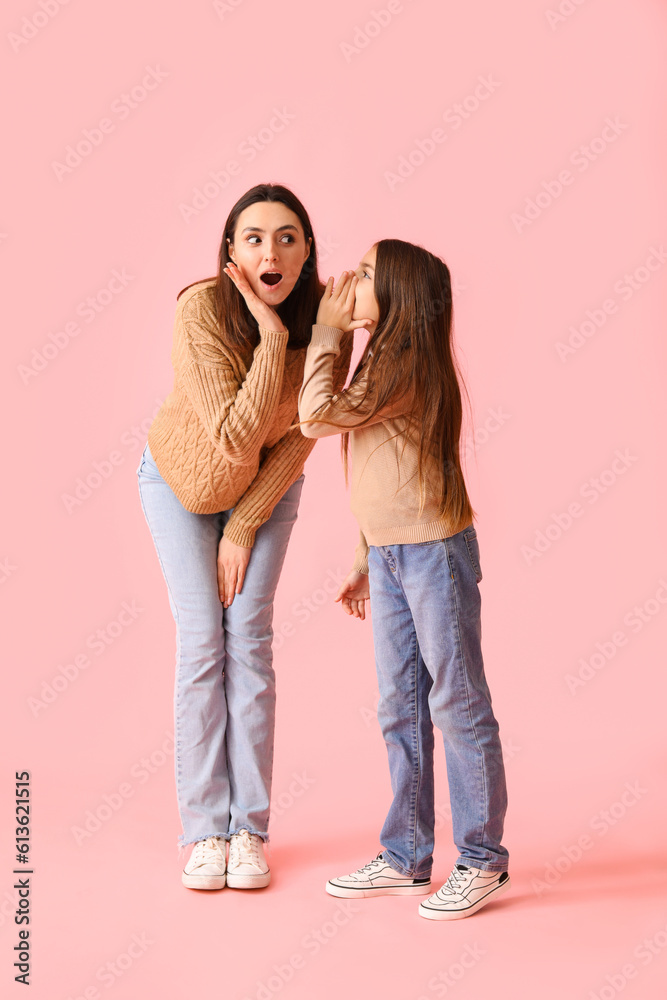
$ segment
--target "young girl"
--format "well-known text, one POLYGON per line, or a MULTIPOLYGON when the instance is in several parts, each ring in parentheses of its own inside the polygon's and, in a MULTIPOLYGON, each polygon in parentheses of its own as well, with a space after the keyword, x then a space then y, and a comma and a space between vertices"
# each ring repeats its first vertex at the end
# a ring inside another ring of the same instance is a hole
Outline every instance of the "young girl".
POLYGON ((501 843, 507 799, 501 746, 483 666, 480 639, 479 548, 459 458, 462 405, 451 341, 452 311, 450 275, 445 263, 422 248, 399 240, 382 240, 370 249, 355 272, 344 272, 336 287, 328 280, 307 354, 299 411, 303 435, 314 438, 341 432, 344 458, 350 444, 353 469, 351 505, 361 528, 354 566, 336 597, 347 613, 364 620, 366 600, 370 599, 380 698, 378 716, 388 751, 393 800, 381 833, 382 853, 354 873, 328 881, 328 893, 348 898, 390 894, 418 895, 429 893, 434 837, 433 722, 442 732, 445 746, 454 836, 460 855, 446 883, 418 907, 421 916, 438 920, 466 917, 509 890, 508 853, 501 843), (333 374, 343 332, 366 325, 371 334, 348 390, 335 394, 333 374))

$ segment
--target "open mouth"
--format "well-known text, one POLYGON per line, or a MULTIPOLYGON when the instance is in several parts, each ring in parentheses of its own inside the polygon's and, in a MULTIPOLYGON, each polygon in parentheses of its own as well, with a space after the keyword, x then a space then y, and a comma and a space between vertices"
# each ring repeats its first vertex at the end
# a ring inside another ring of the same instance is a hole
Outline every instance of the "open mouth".
POLYGON ((282 279, 282 274, 277 271, 267 271, 260 276, 260 280, 266 285, 271 287, 277 285, 282 279))

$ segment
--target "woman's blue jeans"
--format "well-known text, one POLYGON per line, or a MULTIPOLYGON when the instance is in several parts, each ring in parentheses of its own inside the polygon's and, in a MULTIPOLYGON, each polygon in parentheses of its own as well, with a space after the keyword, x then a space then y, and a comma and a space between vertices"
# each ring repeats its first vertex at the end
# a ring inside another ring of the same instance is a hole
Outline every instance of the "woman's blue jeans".
POLYGON ((258 529, 242 589, 228 609, 224 609, 219 598, 217 582, 217 549, 231 510, 209 515, 188 513, 161 476, 147 445, 138 470, 140 499, 157 550, 177 630, 175 701, 175 765, 178 803, 183 829, 179 842, 185 845, 216 835, 226 839, 243 828, 267 840, 273 758, 275 711, 275 678, 272 662, 272 630, 273 602, 290 535, 296 518, 304 477, 298 478, 276 505, 269 520, 258 529))
POLYGON ((431 542, 369 547, 369 578, 373 631, 380 697, 378 716, 387 748, 394 797, 380 836, 384 858, 406 876, 425 877, 431 874, 434 833, 433 723, 441 730, 444 740, 454 837, 459 853, 458 863, 489 871, 502 871, 508 868, 508 852, 501 844, 507 799, 501 744, 484 671, 481 648, 479 548, 475 529, 471 526, 448 538, 431 542))

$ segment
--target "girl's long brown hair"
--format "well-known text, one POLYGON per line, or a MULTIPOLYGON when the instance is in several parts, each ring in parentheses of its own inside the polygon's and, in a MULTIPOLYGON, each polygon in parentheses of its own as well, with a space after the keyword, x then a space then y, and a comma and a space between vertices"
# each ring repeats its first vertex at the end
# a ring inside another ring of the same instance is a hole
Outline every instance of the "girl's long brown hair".
MULTIPOLYGON (((418 439, 418 459, 417 472, 422 511, 427 490, 438 499, 440 516, 446 514, 457 521, 474 515, 467 492, 460 461, 460 439, 462 423, 462 391, 466 389, 453 350, 453 316, 450 271, 443 261, 423 248, 400 240, 381 240, 376 244, 375 293, 379 308, 379 318, 353 376, 350 387, 363 376, 367 381, 365 390, 350 406, 351 411, 370 402, 372 415, 408 391, 410 395, 408 421, 418 439)), ((342 435, 342 450, 346 471, 349 432, 342 435)))
MULTIPOLYGON (((230 260, 228 239, 232 244, 239 217, 246 208, 258 202, 280 202, 297 215, 301 223, 306 241, 311 238, 310 251, 295 286, 285 300, 275 308, 289 334, 288 348, 304 348, 310 341, 312 328, 324 287, 318 277, 316 241, 307 211, 295 194, 283 185, 266 183, 257 185, 246 192, 233 206, 225 223, 218 255, 218 270, 214 292, 215 310, 221 337, 234 348, 243 351, 254 349, 259 341, 258 324, 249 311, 241 294, 224 272, 224 268, 230 260)), ((180 291, 178 297, 185 291, 195 282, 180 291)))

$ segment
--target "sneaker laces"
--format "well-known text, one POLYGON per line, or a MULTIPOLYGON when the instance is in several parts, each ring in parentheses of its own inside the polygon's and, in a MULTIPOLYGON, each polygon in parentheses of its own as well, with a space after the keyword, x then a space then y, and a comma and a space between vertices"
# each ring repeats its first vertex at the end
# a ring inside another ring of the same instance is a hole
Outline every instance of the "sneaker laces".
POLYGON ((386 864, 380 853, 378 856, 364 866, 359 869, 355 874, 359 875, 370 874, 377 866, 386 864))
POLYGON ((252 864, 260 867, 260 862, 257 843, 255 839, 256 835, 251 835, 247 830, 243 829, 231 838, 230 845, 230 866, 235 867, 240 864, 252 864))
POLYGON ((452 871, 446 882, 442 887, 440 892, 449 892, 453 894, 460 894, 459 884, 464 885, 469 875, 469 869, 461 870, 461 866, 456 865, 452 871))
POLYGON ((218 837, 209 837, 196 843, 195 846, 192 860, 194 865, 215 864, 220 864, 220 849, 218 837))

